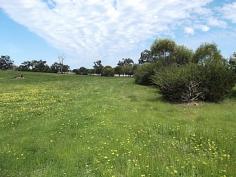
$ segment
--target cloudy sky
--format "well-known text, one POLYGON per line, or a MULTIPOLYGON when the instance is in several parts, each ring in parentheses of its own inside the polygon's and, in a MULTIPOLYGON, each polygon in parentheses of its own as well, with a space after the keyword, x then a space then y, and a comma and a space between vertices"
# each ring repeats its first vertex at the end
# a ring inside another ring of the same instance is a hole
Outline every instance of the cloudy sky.
POLYGON ((229 57, 236 49, 236 0, 0 0, 0 55, 9 54, 15 61, 18 64, 25 60, 34 59, 44 59, 51 63, 57 60, 57 56, 61 55, 65 55, 65 62, 75 68, 82 66, 91 66, 94 60, 101 59, 104 65, 115 65, 120 58, 129 57, 137 61, 142 50, 149 49, 155 38, 170 38, 193 49, 204 42, 215 42, 219 47, 225 57, 229 57))

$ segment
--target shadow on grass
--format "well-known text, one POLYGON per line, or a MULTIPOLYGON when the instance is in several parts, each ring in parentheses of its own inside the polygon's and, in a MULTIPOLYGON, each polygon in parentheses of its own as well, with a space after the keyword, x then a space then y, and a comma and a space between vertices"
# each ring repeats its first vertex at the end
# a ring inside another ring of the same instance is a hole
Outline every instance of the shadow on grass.
MULTIPOLYGON (((151 98, 148 98, 147 101, 152 102, 160 102, 169 104, 178 105, 197 105, 201 103, 208 103, 221 104, 224 99, 220 101, 216 102, 206 101, 198 101, 188 102, 174 101, 170 101, 168 100, 159 93, 161 92, 155 92, 155 96, 151 98)), ((236 89, 232 90, 225 98, 226 99, 232 100, 236 100, 236 89)))

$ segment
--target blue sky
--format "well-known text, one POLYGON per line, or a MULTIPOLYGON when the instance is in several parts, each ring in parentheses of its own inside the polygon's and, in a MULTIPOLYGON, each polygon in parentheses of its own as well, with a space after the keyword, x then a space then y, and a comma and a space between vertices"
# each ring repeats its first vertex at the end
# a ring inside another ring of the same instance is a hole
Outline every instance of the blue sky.
POLYGON ((217 44, 225 57, 229 57, 236 49, 236 0, 131 0, 45 0, 0 0, 0 55, 10 55, 14 60, 17 65, 26 60, 37 59, 42 59, 47 60, 50 64, 57 61, 57 57, 61 55, 65 56, 65 62, 73 68, 84 66, 91 67, 94 61, 98 59, 102 60, 104 65, 116 65, 117 61, 124 57, 129 57, 137 61, 142 50, 149 49, 155 38, 169 38, 174 39, 177 43, 185 45, 195 50, 202 42, 213 42, 217 44))

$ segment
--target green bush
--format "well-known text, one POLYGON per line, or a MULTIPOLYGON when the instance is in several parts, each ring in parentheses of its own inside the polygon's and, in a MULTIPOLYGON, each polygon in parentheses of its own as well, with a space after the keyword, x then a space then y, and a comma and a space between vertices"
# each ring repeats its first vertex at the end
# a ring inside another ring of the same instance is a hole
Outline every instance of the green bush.
POLYGON ((153 85, 151 77, 154 75, 155 71, 156 67, 157 69, 157 64, 155 63, 145 63, 143 64, 138 66, 136 70, 134 75, 135 81, 135 83, 143 85, 153 85))
POLYGON ((193 64, 189 64, 181 66, 174 65, 167 67, 165 67, 158 71, 153 77, 153 83, 156 84, 164 98, 169 101, 174 102, 183 102, 200 101, 200 100, 204 101, 217 102, 222 100, 225 96, 225 95, 231 91, 235 83, 234 79, 234 75, 231 69, 227 65, 222 62, 212 62, 207 64, 201 65, 193 64))
POLYGON ((110 66, 105 66, 102 70, 101 76, 109 77, 113 77, 115 72, 114 73, 114 69, 110 66))
POLYGON ((160 69, 152 78, 154 84, 159 88, 160 92, 166 100, 174 102, 188 102, 193 101, 200 100, 204 99, 204 96, 203 91, 201 85, 201 67, 197 65, 193 64, 190 64, 181 66, 174 65, 160 69))
POLYGON ((201 75, 202 85, 204 89, 205 101, 208 101, 215 102, 223 100, 226 94, 227 94, 231 91, 235 84, 235 76, 232 69, 231 70, 229 66, 223 62, 213 62, 215 63, 210 63, 203 66, 204 70, 203 68, 201 75))

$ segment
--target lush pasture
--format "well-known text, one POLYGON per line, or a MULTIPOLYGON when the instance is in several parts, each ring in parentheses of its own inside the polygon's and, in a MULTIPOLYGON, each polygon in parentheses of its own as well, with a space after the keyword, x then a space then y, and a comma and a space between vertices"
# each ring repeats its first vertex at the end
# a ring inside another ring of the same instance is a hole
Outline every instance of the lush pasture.
POLYGON ((198 176, 205 177, 236 176, 236 90, 221 104, 203 103, 196 105, 170 104, 163 101, 154 88, 135 85, 132 78, 106 78, 69 75, 65 75, 30 73, 24 73, 25 79, 15 79, 16 72, 0 72, 0 177, 11 177, 42 176, 55 177, 66 176, 71 177, 76 176, 81 177, 85 176, 130 177, 158 176, 162 177, 177 176, 198 176))

